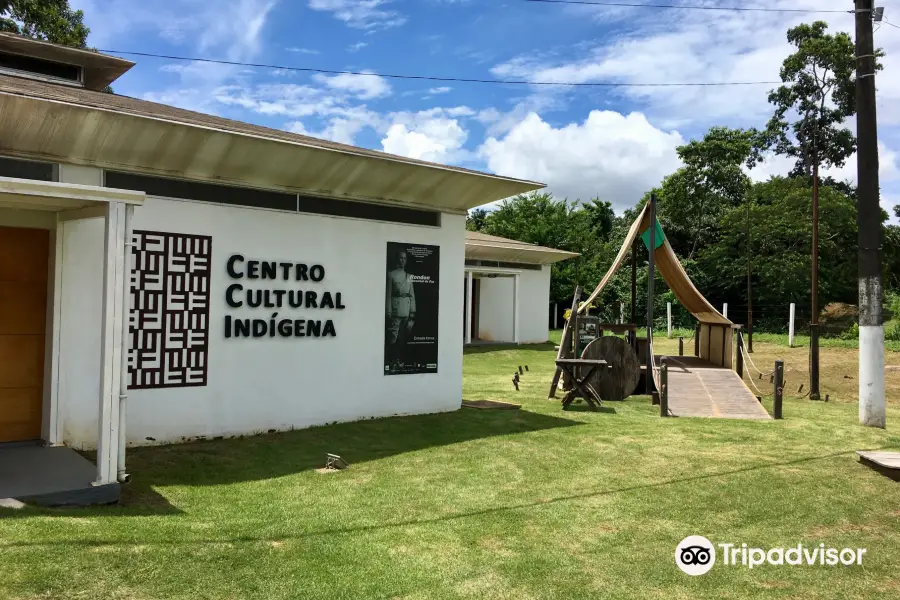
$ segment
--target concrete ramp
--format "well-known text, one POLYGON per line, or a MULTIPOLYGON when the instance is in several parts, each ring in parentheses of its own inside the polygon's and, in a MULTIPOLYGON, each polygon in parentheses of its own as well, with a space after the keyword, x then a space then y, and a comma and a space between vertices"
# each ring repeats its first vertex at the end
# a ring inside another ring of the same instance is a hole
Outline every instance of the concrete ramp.
MULTIPOLYGON (((768 420, 772 418, 739 376, 731 369, 717 366, 696 357, 669 357, 667 359, 668 365, 669 411, 673 416, 768 420)), ((658 366, 660 357, 656 356, 656 362, 658 366)))

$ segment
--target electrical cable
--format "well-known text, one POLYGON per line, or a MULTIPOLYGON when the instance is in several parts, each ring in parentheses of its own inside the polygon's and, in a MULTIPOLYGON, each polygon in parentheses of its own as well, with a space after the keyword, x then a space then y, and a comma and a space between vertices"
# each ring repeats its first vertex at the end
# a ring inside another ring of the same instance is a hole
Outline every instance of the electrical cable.
POLYGON ((572 83, 562 82, 468 78, 365 72, 361 71, 337 70, 308 67, 301 67, 233 61, 198 57, 191 57, 112 49, 99 49, 98 52, 115 55, 136 56, 194 62, 305 72, 333 75, 346 75, 379 77, 391 79, 420 80, 447 82, 516 85, 579 87, 705 87, 728 86, 775 85, 782 82, 768 81, 730 81, 708 82, 658 82, 646 83, 624 82, 576 82, 572 83))
POLYGON ((673 9, 719 11, 762 12, 785 13, 846 13, 853 14, 854 11, 846 10, 799 9, 785 8, 787 9, 757 7, 713 6, 666 4, 645 4, 629 2, 607 2, 584 0, 521 0, 525 2, 535 3, 560 4, 639 8, 673 9))

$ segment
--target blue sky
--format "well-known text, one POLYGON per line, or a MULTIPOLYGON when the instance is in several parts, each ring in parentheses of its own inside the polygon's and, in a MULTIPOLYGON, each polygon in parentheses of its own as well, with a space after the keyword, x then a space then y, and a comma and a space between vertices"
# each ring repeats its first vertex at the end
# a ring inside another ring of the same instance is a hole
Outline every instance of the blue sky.
MULTIPOLYGON (((823 18, 834 28, 852 32, 851 14, 812 15, 567 6, 506 0, 309 0, 71 0, 72 6, 83 9, 92 32, 89 43, 99 48, 327 69, 472 78, 545 80, 572 83, 610 82, 621 83, 730 81, 777 81, 780 64, 789 51, 784 31, 796 23, 823 18)), ((766 85, 707 88, 545 87, 400 80, 375 76, 325 75, 130 56, 138 65, 114 85, 118 93, 403 155, 546 182, 558 196, 586 199, 599 196, 623 210, 679 165, 674 148, 714 125, 762 126, 770 113, 766 85)), ((878 81, 883 203, 887 209, 900 200, 900 29, 885 27, 876 32, 876 43, 889 53, 878 81)), ((793 0, 791 8, 848 9, 850 0, 793 0)), ((759 179, 789 170, 790 162, 774 157, 751 174, 759 179)), ((855 180, 855 160, 829 174, 855 180)), ((900 3, 887 2, 886 17, 900 23, 900 3)), ((753 6, 780 6, 779 0, 758 0, 753 6)), ((727 4, 705 0, 692 0, 691 4, 727 4)))

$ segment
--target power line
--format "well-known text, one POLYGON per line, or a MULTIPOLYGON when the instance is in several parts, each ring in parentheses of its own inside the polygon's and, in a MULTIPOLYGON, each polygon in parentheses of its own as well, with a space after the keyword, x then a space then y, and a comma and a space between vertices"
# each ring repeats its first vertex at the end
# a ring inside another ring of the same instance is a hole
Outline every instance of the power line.
POLYGON ((882 22, 893 27, 900 29, 900 26, 899 26, 888 21, 884 19, 882 19, 882 22))
POLYGON ((760 12, 795 13, 854 13, 849 10, 794 9, 790 8, 783 9, 779 8, 720 6, 679 5, 675 4, 646 4, 627 2, 606 2, 583 0, 521 0, 525 2, 555 4, 589 5, 596 6, 641 8, 675 9, 721 11, 760 12))
POLYGON ((301 67, 232 61, 205 58, 168 55, 140 52, 105 49, 98 49, 101 53, 120 55, 149 57, 173 60, 273 69, 335 75, 371 76, 394 79, 493 84, 580 87, 690 87, 776 85, 782 83, 774 81, 739 81, 693 82, 624 83, 620 82, 576 82, 572 83, 562 82, 468 78, 399 74, 393 74, 301 67))

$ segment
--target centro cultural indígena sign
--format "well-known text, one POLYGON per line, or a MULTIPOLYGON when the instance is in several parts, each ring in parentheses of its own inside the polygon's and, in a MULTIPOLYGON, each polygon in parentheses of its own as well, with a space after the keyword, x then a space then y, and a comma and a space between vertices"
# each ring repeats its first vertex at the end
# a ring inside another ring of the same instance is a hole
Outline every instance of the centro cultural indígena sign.
MULTIPOLYGON (((246 307, 259 309, 345 310, 341 292, 319 291, 304 288, 248 288, 242 283, 233 283, 225 290, 225 300, 228 306, 235 309, 246 307)), ((265 318, 234 318, 230 315, 225 316, 225 337, 245 338, 277 337, 337 337, 333 321, 329 319, 288 318, 278 310, 265 318)), ((231 278, 237 280, 303 282, 320 283, 325 279, 325 268, 321 265, 310 265, 298 263, 274 261, 246 260, 243 255, 235 254, 227 260, 226 271, 231 278)))

